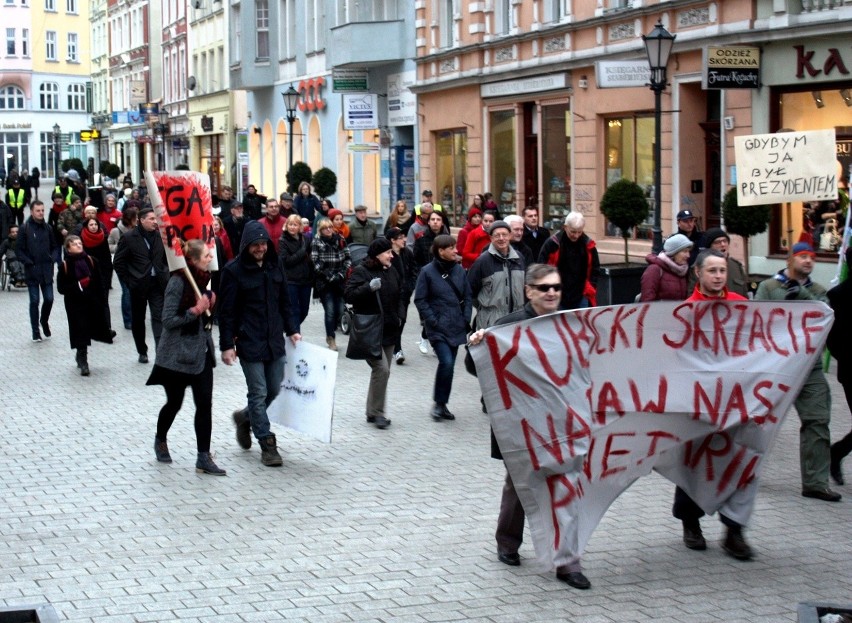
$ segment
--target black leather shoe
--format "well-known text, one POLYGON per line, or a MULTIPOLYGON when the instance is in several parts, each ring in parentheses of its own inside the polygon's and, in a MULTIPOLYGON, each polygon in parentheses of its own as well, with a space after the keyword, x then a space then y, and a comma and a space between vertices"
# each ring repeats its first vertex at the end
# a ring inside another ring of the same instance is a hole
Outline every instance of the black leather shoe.
POLYGON ((147 354, 143 353, 140 353, 138 357, 138 362, 143 364, 147 364, 149 361, 147 354))
POLYGON ((583 590, 589 589, 591 587, 591 583, 582 572, 561 572, 557 571, 556 576, 558 580, 565 582, 571 586, 578 589, 583 590))
POLYGON ((830 471, 830 475, 836 484, 841 486, 845 484, 841 464, 842 458, 836 458, 835 449, 833 446, 831 450, 830 471))
POLYGON ((374 416, 366 416, 366 421, 369 423, 375 423, 376 419, 376 417, 374 416))
POLYGON ((703 535, 699 522, 691 523, 683 522, 683 541, 687 548, 701 551, 706 549, 706 541, 703 535))
POLYGON ((455 415, 449 411, 445 404, 441 406, 441 415, 442 419, 449 420, 456 420, 455 415))
POLYGON ((520 557, 518 553, 512 553, 502 552, 498 550, 498 560, 503 563, 510 566, 521 566, 520 557))
POLYGON ((802 490, 802 496, 804 497, 817 499, 830 502, 839 502, 842 498, 842 495, 828 488, 823 489, 808 489, 802 490))
POLYGON ((437 422, 443 419, 442 412, 440 405, 434 404, 430 412, 431 417, 437 422))
POLYGON ((157 462, 168 463, 172 462, 168 448, 166 440, 161 440, 155 436, 154 447, 155 455, 157 462))
POLYGON ((728 528, 727 534, 722 546, 725 552, 729 555, 738 560, 744 561, 751 560, 753 556, 753 552, 751 548, 744 539, 741 529, 735 528, 728 528))
POLYGON ((236 428, 236 439, 239 446, 244 449, 250 449, 252 444, 251 433, 251 426, 245 410, 241 409, 242 410, 237 410, 232 413, 232 418, 236 428))
POLYGON ((391 420, 381 415, 375 416, 374 421, 375 426, 380 429, 385 429, 391 425, 391 420))

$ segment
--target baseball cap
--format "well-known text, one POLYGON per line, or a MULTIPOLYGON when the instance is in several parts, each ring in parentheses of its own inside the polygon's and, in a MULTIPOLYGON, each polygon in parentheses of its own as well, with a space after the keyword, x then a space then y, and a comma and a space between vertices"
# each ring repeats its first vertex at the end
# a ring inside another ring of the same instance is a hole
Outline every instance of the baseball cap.
POLYGON ((692 211, 688 210, 680 210, 677 215, 677 221, 685 220, 687 219, 696 218, 692 211))
POLYGON ((430 198, 433 194, 431 190, 427 189, 424 189, 421 194, 424 196, 430 196, 430 198))

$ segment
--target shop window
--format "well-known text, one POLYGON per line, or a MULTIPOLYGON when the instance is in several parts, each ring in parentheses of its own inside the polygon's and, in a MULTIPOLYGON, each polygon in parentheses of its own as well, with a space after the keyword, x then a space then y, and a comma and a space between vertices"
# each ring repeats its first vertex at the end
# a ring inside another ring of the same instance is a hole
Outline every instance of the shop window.
POLYGON ((769 232, 769 252, 775 254, 787 254, 790 244, 803 240, 811 242, 819 254, 836 261, 841 235, 831 236, 832 231, 842 232, 848 207, 849 180, 852 176, 852 128, 849 111, 852 106, 852 94, 843 86, 834 89, 824 87, 819 91, 786 92, 772 99, 778 103, 778 119, 781 127, 805 131, 834 128, 836 135, 836 171, 839 193, 837 200, 817 202, 793 202, 774 206, 769 232))
MULTIPOLYGON (((632 231, 632 238, 651 239, 651 231, 655 198, 654 187, 654 163, 653 156, 654 134, 654 118, 650 116, 633 116, 604 119, 605 128, 605 166, 607 187, 623 178, 637 183, 644 189, 651 207, 647 221, 632 231)), ((620 236, 620 230, 608 222, 606 228, 606 236, 620 236)))
POLYGON ((467 208, 466 156, 467 148, 467 137, 466 130, 460 129, 439 132, 436 137, 437 157, 437 187, 434 191, 433 199, 440 204, 454 226, 464 224, 467 208))
POLYGON ((571 155, 571 135, 570 112, 568 104, 547 105, 542 107, 542 129, 541 136, 542 144, 543 220, 545 225, 558 229, 571 209, 570 199, 571 181, 570 175, 571 155))
POLYGON ((516 118, 514 110, 490 111, 489 118, 489 138, 491 190, 502 214, 518 213, 516 201, 517 195, 516 164, 516 118))

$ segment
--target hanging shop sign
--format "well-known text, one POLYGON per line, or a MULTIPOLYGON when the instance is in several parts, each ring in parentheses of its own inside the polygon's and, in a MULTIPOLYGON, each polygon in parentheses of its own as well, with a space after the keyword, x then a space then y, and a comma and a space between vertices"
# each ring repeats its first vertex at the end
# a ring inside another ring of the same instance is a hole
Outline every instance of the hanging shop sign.
POLYGON ((734 46, 723 47, 709 46, 704 51, 702 85, 703 89, 755 89, 760 87, 760 49, 756 47, 734 46))

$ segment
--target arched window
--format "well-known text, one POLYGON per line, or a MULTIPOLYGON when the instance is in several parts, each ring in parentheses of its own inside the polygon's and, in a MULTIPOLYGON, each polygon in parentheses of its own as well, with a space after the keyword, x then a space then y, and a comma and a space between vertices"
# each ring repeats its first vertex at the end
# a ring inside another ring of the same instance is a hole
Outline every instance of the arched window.
POLYGON ((24 94, 21 89, 13 85, 8 85, 0 88, 0 109, 9 110, 20 110, 24 109, 24 94))
POLYGON ((68 100, 68 109, 74 111, 86 111, 86 94, 85 85, 78 83, 73 83, 68 86, 67 98, 68 100))
POLYGON ((49 82, 41 83, 40 90, 40 108, 43 110, 59 110, 59 86, 55 83, 49 82))

